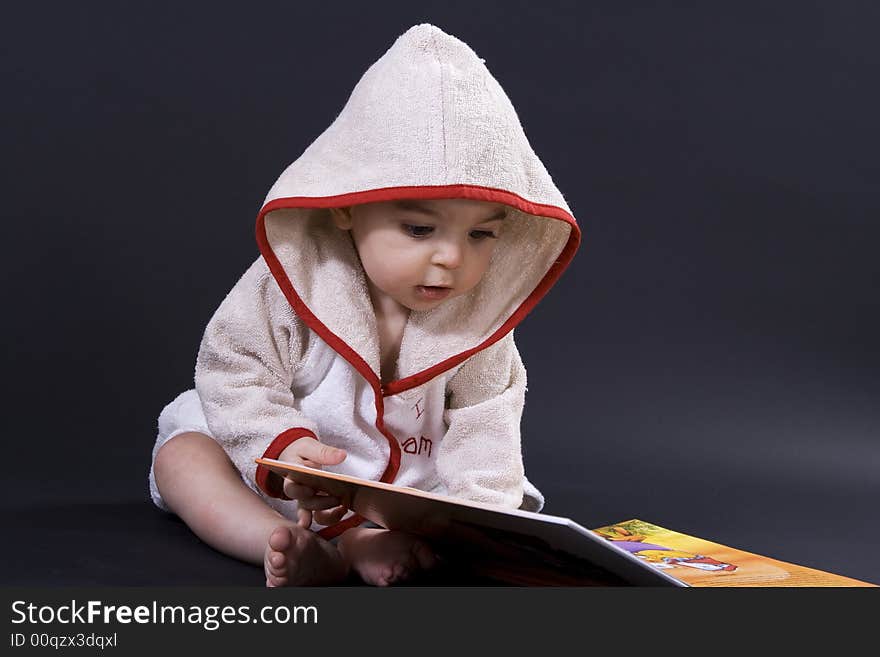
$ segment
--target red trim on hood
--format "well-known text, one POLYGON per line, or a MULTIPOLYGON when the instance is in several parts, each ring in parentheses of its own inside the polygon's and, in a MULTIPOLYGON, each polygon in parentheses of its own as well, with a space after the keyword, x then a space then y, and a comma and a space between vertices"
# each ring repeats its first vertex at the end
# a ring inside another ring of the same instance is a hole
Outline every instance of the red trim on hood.
MULTIPOLYGON (((580 231, 573 216, 562 208, 545 204, 535 203, 509 191, 475 185, 448 185, 444 186, 407 186, 383 188, 326 197, 288 197, 275 199, 265 204, 259 213, 256 222, 256 239, 262 255, 280 288, 298 316, 330 346, 353 366, 373 388, 377 413, 376 426, 388 441, 390 449, 389 462, 379 481, 386 483, 393 483, 400 466, 400 446, 396 438, 387 431, 384 424, 384 396, 393 395, 422 384, 499 340, 517 325, 549 290, 569 264, 580 242, 580 231), (366 203, 408 199, 444 199, 461 198, 500 203, 514 207, 526 213, 567 222, 571 227, 568 242, 543 279, 503 325, 481 344, 412 376, 383 385, 363 358, 316 317, 298 295, 271 247, 266 233, 265 216, 274 210, 290 208, 331 208, 366 203)), ((364 521, 356 515, 319 532, 326 539, 364 521)))
POLYGON ((270 269, 296 312, 306 323, 351 364, 376 388, 380 388, 385 396, 394 395, 420 385, 462 362, 475 353, 493 344, 518 325, 553 285, 569 264, 580 243, 580 230, 573 216, 559 207, 529 201, 509 191, 473 185, 449 185, 447 186, 391 187, 326 197, 291 197, 275 199, 264 206, 258 215, 256 231, 259 248, 270 269), (319 321, 298 296, 271 248, 265 231, 264 216, 275 210, 289 208, 332 208, 356 204, 406 199, 439 199, 444 198, 465 198, 509 205, 529 214, 565 221, 572 227, 568 241, 559 256, 533 291, 511 315, 506 322, 482 343, 410 377, 391 382, 383 386, 364 359, 319 321))

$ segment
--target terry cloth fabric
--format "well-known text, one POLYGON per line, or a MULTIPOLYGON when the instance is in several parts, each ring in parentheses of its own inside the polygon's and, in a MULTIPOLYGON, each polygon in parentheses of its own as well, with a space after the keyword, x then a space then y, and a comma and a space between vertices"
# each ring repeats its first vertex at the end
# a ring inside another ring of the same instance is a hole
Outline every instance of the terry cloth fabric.
MULTIPOLYGON (((209 433, 223 446, 247 482, 287 516, 296 517, 292 502, 284 501, 280 479, 253 461, 259 456, 276 457, 293 441, 307 435, 348 451, 348 458, 327 470, 513 508, 540 509, 544 498, 524 477, 520 430, 527 376, 514 342, 513 330, 557 280, 573 256, 581 236, 570 209, 528 141, 509 98, 471 47, 429 23, 410 28, 366 71, 335 121, 284 171, 269 192, 256 220, 256 235, 261 255, 234 287, 209 322, 199 352, 194 381, 209 433), (329 209, 384 200, 469 198, 507 205, 508 211, 487 272, 476 288, 429 311, 412 311, 405 327, 394 382, 381 383, 379 337, 364 273, 349 234, 333 225, 329 209)), ((351 517, 323 533, 331 536, 360 521, 351 517)), ((176 432, 171 422, 159 436, 164 441, 176 432)), ((177 421, 191 427, 195 419, 185 413, 177 421)), ((179 408, 193 410, 197 405, 177 402, 179 408)))

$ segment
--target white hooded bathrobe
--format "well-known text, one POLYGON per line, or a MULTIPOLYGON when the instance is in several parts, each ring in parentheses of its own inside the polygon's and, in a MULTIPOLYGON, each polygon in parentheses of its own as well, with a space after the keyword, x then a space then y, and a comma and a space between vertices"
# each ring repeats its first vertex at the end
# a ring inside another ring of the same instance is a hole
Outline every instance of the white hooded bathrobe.
MULTIPOLYGON (((558 279, 576 251, 581 236, 570 209, 528 141, 509 98, 470 46, 426 23, 408 30, 366 71, 335 121, 284 171, 269 192, 255 223, 260 255, 224 299, 206 328, 196 363, 195 389, 182 393, 162 411, 155 451, 171 437, 189 430, 209 434, 222 445, 248 485, 288 518, 296 518, 295 502, 285 499, 280 478, 254 462, 257 457, 275 458, 293 441, 306 435, 348 451, 345 461, 326 470, 511 508, 540 509, 544 499, 524 476, 520 430, 527 376, 514 342, 513 330, 558 279), (412 311, 404 330, 394 381, 381 382, 379 337, 365 277, 349 233, 334 226, 328 209, 385 200, 470 198, 509 206, 488 270, 477 287, 428 311, 412 311)), ((314 527, 329 539, 363 520, 353 514, 328 528, 314 527)), ((164 508, 151 470, 150 481, 153 500, 164 508)))

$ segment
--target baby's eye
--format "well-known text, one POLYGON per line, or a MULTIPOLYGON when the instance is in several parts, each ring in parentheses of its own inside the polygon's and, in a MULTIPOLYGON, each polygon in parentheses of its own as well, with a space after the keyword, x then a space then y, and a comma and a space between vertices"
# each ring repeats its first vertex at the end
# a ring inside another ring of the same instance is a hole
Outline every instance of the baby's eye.
POLYGON ((497 239, 498 236, 492 231, 486 230, 474 230, 470 232, 470 238, 477 240, 483 240, 489 238, 493 239, 497 239))
POLYGON ((427 226, 407 224, 402 224, 404 231, 413 237, 425 237, 431 234, 434 229, 432 226, 427 226))

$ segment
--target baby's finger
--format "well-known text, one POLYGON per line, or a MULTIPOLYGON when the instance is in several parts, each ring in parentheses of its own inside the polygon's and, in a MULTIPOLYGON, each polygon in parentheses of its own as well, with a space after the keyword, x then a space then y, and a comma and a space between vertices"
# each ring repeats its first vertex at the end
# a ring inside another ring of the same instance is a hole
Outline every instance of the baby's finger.
POLYGON ((292 499, 306 499, 315 495, 315 490, 310 487, 299 484, 290 479, 285 479, 283 489, 286 496, 292 499))
POLYGON ((310 527, 312 523, 312 519, 313 515, 311 511, 302 508, 298 508, 297 511, 298 525, 306 529, 310 527))
POLYGON ((313 495, 315 496, 298 498, 299 507, 314 511, 330 509, 339 505, 340 503, 337 498, 327 495, 313 495))
POLYGON ((299 453, 300 457, 307 460, 309 466, 332 465, 340 463, 346 458, 347 454, 344 450, 336 448, 314 441, 309 441, 302 444, 299 453))
POLYGON ((344 517, 348 510, 345 506, 338 506, 328 510, 316 511, 314 514, 315 521, 325 526, 337 523, 344 517))

